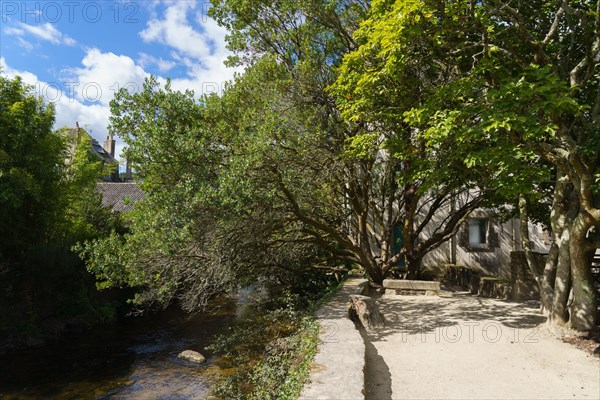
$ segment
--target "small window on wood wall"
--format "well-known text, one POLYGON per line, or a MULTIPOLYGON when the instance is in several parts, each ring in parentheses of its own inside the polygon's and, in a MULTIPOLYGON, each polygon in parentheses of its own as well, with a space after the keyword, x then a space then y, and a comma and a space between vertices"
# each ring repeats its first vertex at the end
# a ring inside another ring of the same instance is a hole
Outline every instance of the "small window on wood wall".
POLYGON ((488 230, 489 218, 469 218, 468 223, 469 245, 474 246, 485 246, 488 242, 488 230))
POLYGON ((458 234, 458 244, 465 250, 469 252, 493 252, 499 245, 499 236, 497 231, 495 225, 490 218, 482 213, 478 213, 479 215, 469 218, 460 230, 458 234))

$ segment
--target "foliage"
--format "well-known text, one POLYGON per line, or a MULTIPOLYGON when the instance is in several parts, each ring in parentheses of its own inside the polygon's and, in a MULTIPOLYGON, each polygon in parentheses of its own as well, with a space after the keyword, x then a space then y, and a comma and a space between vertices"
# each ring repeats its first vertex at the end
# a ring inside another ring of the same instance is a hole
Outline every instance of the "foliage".
POLYGON ((258 318, 242 321, 225 334, 217 338, 210 348, 222 355, 221 362, 225 368, 229 365, 236 366, 234 373, 221 379, 213 390, 216 397, 226 399, 296 399, 308 377, 309 365, 317 350, 319 326, 310 313, 315 307, 302 306, 299 298, 288 293, 274 299, 270 302, 259 304, 257 312, 258 318), (278 304, 274 309, 269 304, 278 304))
MULTIPOLYGON (((211 11, 218 21, 232 31, 228 45, 237 53, 232 61, 249 64, 250 69, 266 59, 275 59, 282 72, 276 76, 284 78, 277 89, 283 105, 275 105, 279 112, 278 130, 290 129, 289 133, 271 135, 269 153, 260 158, 269 162, 270 171, 260 171, 263 176, 271 172, 278 181, 273 190, 284 201, 290 218, 297 221, 300 231, 333 258, 361 265, 373 280, 380 283, 391 268, 405 258, 410 272, 416 273, 425 254, 448 239, 462 220, 481 199, 470 199, 442 224, 428 240, 424 240, 423 233, 434 212, 449 205, 454 191, 469 183, 470 171, 460 174, 452 172, 428 174, 455 150, 452 146, 443 152, 424 150, 421 142, 413 140, 414 132, 407 128, 400 111, 418 103, 420 86, 406 79, 409 73, 420 73, 406 68, 407 73, 395 82, 378 79, 376 66, 380 58, 369 56, 362 69, 360 61, 367 16, 383 12, 384 2, 369 12, 369 4, 355 1, 297 3, 293 2, 261 3, 257 11, 242 1, 215 1, 211 11), (356 100, 358 95, 371 96, 369 106, 373 114, 346 107, 348 101, 356 100), (397 225, 404 227, 400 250, 396 250, 394 234, 397 225), (396 115, 384 114, 383 99, 396 111, 396 115), (279 163, 273 154, 281 155, 286 163, 279 163), (417 216, 417 209, 430 211, 417 216), (293 176, 297 167, 303 175, 293 176), (376 88, 364 84, 376 82, 376 88)), ((364 49, 378 48, 372 44, 364 49)), ((428 65, 425 59, 420 65, 428 65)))
POLYGON ((0 234, 3 238, 0 253, 8 257, 18 257, 32 243, 54 240, 72 242, 99 234, 102 221, 111 220, 110 214, 100 209, 100 196, 95 190, 95 182, 104 173, 102 163, 90 153, 90 141, 85 134, 81 140, 74 141, 65 134, 66 128, 56 132, 50 131, 54 120, 54 111, 52 105, 46 105, 31 92, 32 88, 24 85, 18 76, 13 81, 0 76, 0 99, 1 103, 0 176, 1 197, 0 234))
MULTIPOLYGON (((478 161, 503 169, 508 165, 513 175, 508 179, 501 179, 503 192, 536 201, 544 180, 550 177, 550 165, 556 177, 552 206, 552 230, 557 238, 551 259, 542 275, 536 265, 530 265, 542 288, 543 301, 553 320, 563 324, 568 320, 576 329, 587 330, 595 325, 597 299, 590 272, 589 254, 599 246, 588 234, 589 230, 600 223, 600 211, 592 185, 600 160, 594 148, 599 136, 597 126, 599 107, 597 94, 598 64, 589 60, 597 58, 600 47, 597 2, 584 2, 573 4, 538 1, 534 8, 524 7, 505 9, 486 4, 480 5, 478 14, 468 22, 479 23, 485 30, 480 56, 475 59, 467 77, 454 82, 438 92, 447 103, 439 102, 430 109, 429 127, 433 137, 439 137, 441 124, 445 126, 456 124, 467 129, 452 136, 483 143, 490 147, 478 161), (565 289, 572 283, 574 298, 572 309, 567 313, 565 289), (575 41, 582 46, 571 46, 575 41)), ((523 202, 520 211, 525 220, 528 213, 523 202)), ((522 245, 528 251, 528 243, 522 245)))
POLYGON ((0 253, 5 257, 17 257, 26 249, 29 243, 42 240, 52 234, 52 223, 57 217, 58 210, 54 206, 60 195, 59 189, 60 185, 63 144, 59 137, 51 132, 51 128, 54 121, 54 110, 52 105, 46 105, 31 93, 31 88, 23 84, 19 77, 12 80, 0 76, 0 236, 2 240, 0 244, 0 253))
POLYGON ((191 93, 174 93, 168 85, 163 91, 157 87, 156 81, 147 81, 141 94, 132 95, 122 91, 113 102, 113 129, 129 133, 124 137, 129 146, 127 156, 144 178, 142 187, 149 195, 136 205, 136 209, 125 217, 130 231, 125 234, 116 232, 78 247, 81 256, 87 260, 88 269, 97 276, 99 288, 131 286, 139 289, 135 302, 165 306, 183 293, 190 293, 186 308, 190 309, 204 305, 212 287, 217 287, 216 291, 221 291, 230 278, 225 269, 219 271, 219 253, 210 242, 214 227, 212 215, 207 210, 199 210, 199 204, 212 203, 213 190, 208 179, 214 172, 215 159, 219 153, 207 130, 197 123, 202 107, 194 102, 191 93), (212 274, 197 275, 211 267, 206 267, 212 259, 212 274), (195 291, 186 291, 184 287, 194 287, 195 291))
MULTIPOLYGON (((191 92, 180 93, 149 79, 140 93, 119 92, 112 104, 111 130, 121 135, 129 146, 128 155, 142 175, 148 196, 128 218, 132 233, 88 243, 81 253, 90 258, 90 268, 107 285, 131 285, 143 290, 138 300, 163 305, 177 298, 189 309, 203 306, 210 296, 233 286, 236 282, 288 280, 314 266, 336 273, 353 263, 362 266, 373 281, 380 282, 403 260, 414 277, 424 256, 454 235, 474 208, 515 204, 517 197, 542 205, 554 187, 552 207, 573 206, 575 217, 565 220, 579 239, 564 239, 573 256, 573 280, 589 281, 589 271, 582 267, 583 253, 599 246, 586 233, 600 221, 596 192, 598 130, 597 61, 599 51, 597 3, 542 1, 508 4, 496 2, 376 0, 369 4, 358 1, 277 1, 215 0, 209 13, 230 31, 228 46, 235 53, 228 62, 247 67, 221 95, 196 99, 191 92), (566 177, 570 197, 556 193, 556 182, 566 177), (125 243, 123 254, 109 255, 111 242, 125 243), (433 216, 451 210, 440 224, 433 216)), ((587 298, 586 310, 594 309, 590 282, 577 286, 576 299, 587 298)))
POLYGON ((93 285, 81 262, 70 250, 77 241, 96 237, 118 225, 109 211, 101 209, 101 199, 95 189, 96 181, 101 175, 101 165, 91 154, 89 140, 71 141, 64 130, 53 132, 54 108, 35 96, 31 88, 23 84, 20 78, 10 79, 0 76, 0 238, 0 269, 2 276, 0 283, 0 311, 3 320, 2 333, 5 337, 43 336, 45 323, 51 319, 79 319, 84 323, 94 323, 97 319, 92 291, 93 285))
MULTIPOLYGON (((188 310, 204 307, 211 296, 234 286, 256 281, 275 281, 288 286, 302 276, 318 282, 327 271, 304 272, 308 266, 324 260, 334 263, 307 233, 302 221, 290 218, 290 196, 320 215, 319 224, 339 223, 341 212, 338 194, 332 191, 330 173, 337 167, 324 145, 328 139, 321 131, 322 122, 309 104, 299 108, 290 108, 289 96, 298 96, 284 66, 271 56, 260 59, 219 98, 215 96, 195 100, 191 92, 181 93, 159 87, 155 79, 147 80, 141 93, 133 94, 121 91, 112 103, 111 129, 122 136, 128 145, 127 156, 144 179, 143 188, 149 195, 127 216, 130 233, 91 241, 79 249, 88 262, 89 268, 101 281, 100 286, 136 286, 140 291, 135 303, 163 306, 176 299, 188 310), (122 245, 118 251, 111 250, 116 242, 122 245)), ((330 238, 318 237, 323 246, 336 249, 330 238)), ((279 11, 289 17, 295 13, 285 4, 279 11)), ((305 75, 314 83, 314 69, 305 75)), ((310 50, 310 43, 304 42, 305 50, 310 50)), ((324 31, 321 38, 328 40, 324 31)))
POLYGON ((452 182, 458 174, 458 186, 468 184, 469 180, 483 190, 488 204, 515 203, 516 197, 538 203, 550 180, 554 188, 551 225, 557 239, 544 275, 534 273, 543 287, 544 304, 550 309, 563 309, 555 314, 558 320, 566 321, 566 297, 561 294, 573 282, 574 303, 572 313, 576 329, 589 329, 595 321, 596 296, 591 280, 588 253, 598 248, 598 243, 587 232, 600 222, 600 213, 593 183, 598 170, 598 69, 597 58, 600 51, 598 1, 571 2, 539 1, 520 3, 453 1, 400 1, 374 1, 371 12, 355 34, 359 47, 345 58, 336 84, 332 87, 348 121, 364 121, 387 132, 405 132, 396 156, 409 161, 414 149, 432 149, 415 164, 418 178, 428 177, 436 188, 442 182, 452 182), (552 304, 550 294, 554 289, 561 299, 552 304), (562 271, 553 282, 558 260, 562 271), (420 166, 426 166, 433 173, 424 175, 420 166))

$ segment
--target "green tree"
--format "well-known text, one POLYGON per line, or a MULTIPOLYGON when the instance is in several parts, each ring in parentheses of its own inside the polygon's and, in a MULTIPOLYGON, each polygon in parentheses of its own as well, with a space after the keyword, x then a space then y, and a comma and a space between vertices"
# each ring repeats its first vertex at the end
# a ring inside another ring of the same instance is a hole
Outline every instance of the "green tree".
POLYGON ((21 256, 30 243, 42 240, 49 236, 58 211, 54 205, 60 195, 59 188, 62 172, 60 166, 63 161, 63 143, 60 138, 52 133, 52 125, 54 121, 54 108, 31 94, 31 88, 23 84, 20 78, 10 80, 0 75, 0 238, 0 255, 11 258, 21 256))
MULTIPOLYGON (((545 266, 530 265, 541 287, 543 302, 551 320, 560 324, 568 321, 578 330, 592 329, 596 321, 597 299, 591 278, 590 255, 599 247, 593 230, 598 224, 598 194, 595 186, 598 172, 598 74, 597 59, 600 46, 598 30, 598 2, 589 1, 479 2, 381 1, 374 3, 372 13, 359 32, 361 44, 356 53, 348 57, 346 75, 351 77, 347 99, 349 112, 385 126, 406 122, 435 152, 450 148, 460 164, 488 171, 474 180, 480 187, 498 187, 492 194, 514 199, 521 193, 521 211, 526 214, 527 200, 536 201, 544 181, 555 174, 551 227, 556 238, 545 266), (413 87, 420 98, 413 103, 405 86, 413 87), (573 289, 573 306, 568 311, 567 304, 571 285, 573 289), (399 97, 394 97, 399 86, 399 97)), ((525 235, 525 251, 531 255, 525 235)), ((453 164, 442 163, 442 170, 453 164)))
POLYGON ((0 75, 0 272, 2 276, 0 283, 0 311, 2 315, 0 333, 15 336, 34 333, 43 334, 40 327, 45 319, 81 317, 94 319, 98 317, 91 303, 90 278, 81 262, 70 249, 76 242, 103 234, 112 222, 109 211, 101 209, 101 200, 94 187, 101 171, 101 163, 95 162, 90 152, 89 140, 70 144, 63 132, 53 132, 54 112, 52 105, 35 96, 31 87, 23 84, 20 78, 10 79, 0 75))
POLYGON ((375 158, 381 166, 379 173, 387 176, 395 185, 388 185, 387 211, 375 210, 376 214, 390 215, 402 226, 403 246, 399 249, 382 248, 382 261, 405 257, 410 277, 416 275, 423 257, 432 250, 454 235, 472 210, 484 204, 498 171, 484 170, 472 163, 463 163, 469 149, 464 144, 449 140, 441 145, 434 144, 421 134, 419 127, 407 120, 406 114, 429 98, 441 83, 449 81, 457 73, 452 71, 456 61, 439 57, 439 37, 458 28, 454 19, 437 19, 434 15, 435 5, 424 2, 401 2, 375 1, 369 15, 354 35, 359 45, 357 49, 345 56, 336 81, 330 88, 346 121, 369 126, 369 131, 352 137, 352 143, 371 143, 370 152, 365 154, 375 158), (434 223, 440 224, 433 230, 426 231, 434 223))
MULTIPOLYGON (((540 157, 556 168, 556 181, 552 212, 552 229, 556 239, 543 271, 532 263, 531 268, 540 283, 544 303, 552 321, 561 324, 568 322, 577 330, 593 329, 597 320, 597 295, 591 275, 591 256, 599 246, 593 230, 600 222, 600 211, 595 183, 598 172, 599 148, 598 114, 600 110, 598 91, 599 70, 596 61, 600 47, 598 2, 561 2, 540 1, 513 8, 484 3, 481 8, 482 25, 489 34, 481 59, 475 66, 470 83, 474 89, 484 94, 478 101, 487 111, 477 117, 477 125, 495 136, 505 136, 515 145, 540 157), (570 286, 573 294, 573 305, 567 308, 570 286)), ((461 108, 469 114, 473 110, 462 103, 461 108)), ((476 122, 472 113, 469 121, 476 122)), ((528 242, 523 247, 528 251, 528 242)))
POLYGON ((128 156, 144 179, 142 186, 148 195, 126 216, 130 232, 122 237, 116 234, 87 244, 81 254, 89 260, 89 268, 101 281, 101 286, 127 285, 139 288, 136 304, 164 306, 178 300, 186 310, 202 309, 211 297, 234 286, 259 281, 288 285, 303 282, 309 286, 323 281, 323 272, 306 272, 306 267, 317 260, 315 246, 297 237, 293 241, 289 235, 296 234, 292 224, 286 224, 280 201, 270 189, 275 184, 257 172, 266 168, 261 158, 271 146, 267 133, 281 122, 272 110, 262 106, 271 102, 276 94, 266 82, 265 75, 277 74, 277 69, 256 66, 259 72, 246 74, 220 98, 214 95, 196 103, 191 92, 182 93, 172 91, 169 85, 162 89, 154 79, 146 81, 143 92, 133 94, 121 90, 112 104, 111 129, 120 134, 128 145, 128 156))
MULTIPOLYGON (((391 103, 397 110, 418 104, 420 87, 415 87, 410 80, 392 87, 385 86, 390 81, 377 82, 379 86, 372 94, 373 112, 370 116, 345 107, 355 88, 359 92, 364 85, 354 73, 359 64, 349 55, 341 67, 344 56, 358 49, 369 28, 364 25, 358 32, 359 23, 369 14, 369 5, 361 2, 265 2, 254 8, 243 1, 218 1, 211 10, 214 17, 232 31, 228 46, 237 53, 230 62, 251 64, 266 55, 274 58, 284 71, 288 83, 283 87, 286 115, 283 124, 292 129, 291 135, 302 132, 303 146, 311 146, 311 153, 294 152, 293 141, 279 147, 289 161, 270 166, 281 177, 289 177, 297 162, 301 161, 303 175, 310 177, 310 182, 300 185, 293 180, 280 179, 278 191, 286 202, 291 218, 299 223, 305 235, 338 259, 361 265, 375 282, 380 283, 399 261, 406 261, 410 277, 417 275, 423 256, 452 236, 469 212, 481 202, 481 195, 470 196, 463 186, 458 185, 460 174, 447 172, 445 181, 440 173, 425 180, 426 171, 447 157, 451 152, 430 151, 423 142, 413 141, 414 133, 400 118, 392 118, 377 106, 377 101, 391 93, 398 102, 391 103), (433 223, 433 216, 442 209, 448 213, 448 218, 433 223), (288 114, 300 114, 297 126, 290 125, 288 114), (397 224, 403 228, 402 240, 394 235, 397 224), (451 203, 458 197, 464 200, 453 209, 451 203), (327 187, 328 196, 315 195, 327 187), (303 154, 310 154, 310 159, 301 158, 303 154), (402 99, 410 91, 410 99, 402 99)), ((371 56, 363 71, 370 71, 377 59, 371 56)), ((364 74, 365 80, 377 81, 378 77, 364 74)), ((273 147, 278 147, 277 138, 272 138, 273 147)))
POLYGON ((133 95, 121 90, 112 103, 111 129, 120 134, 128 145, 126 156, 144 179, 140 184, 148 196, 135 204, 135 210, 124 216, 129 231, 124 234, 114 232, 109 236, 90 241, 78 249, 87 262, 88 270, 96 275, 100 289, 110 286, 130 286, 138 288, 136 300, 138 304, 166 306, 178 296, 185 296, 184 308, 192 309, 203 304, 213 293, 209 289, 214 286, 218 292, 224 288, 218 284, 229 279, 224 266, 220 275, 208 273, 211 256, 218 257, 217 251, 212 252, 209 238, 214 228, 213 218, 199 206, 210 200, 213 190, 210 184, 219 160, 219 145, 211 138, 210 133, 200 122, 202 106, 196 103, 191 92, 181 93, 173 92, 168 85, 163 91, 154 79, 145 82, 142 92, 133 95), (193 286, 195 291, 184 289, 193 286), (206 274, 198 276, 203 270, 206 274))

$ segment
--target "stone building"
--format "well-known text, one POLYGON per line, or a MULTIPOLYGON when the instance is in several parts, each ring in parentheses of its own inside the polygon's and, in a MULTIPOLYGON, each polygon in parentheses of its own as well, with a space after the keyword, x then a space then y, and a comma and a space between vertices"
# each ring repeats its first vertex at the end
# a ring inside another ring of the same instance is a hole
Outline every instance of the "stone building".
POLYGON ((108 135, 102 147, 97 141, 81 128, 79 126, 78 122, 76 122, 76 127, 68 130, 67 133, 71 147, 71 154, 74 150, 74 146, 81 141, 84 134, 91 142, 90 152, 101 160, 104 165, 112 167, 115 170, 111 174, 102 178, 105 182, 120 182, 119 171, 118 167, 119 163, 115 158, 115 145, 116 143, 112 136, 113 135, 108 135))
POLYGON ((127 160, 125 173, 122 178, 119 173, 119 163, 115 156, 115 148, 116 142, 110 133, 102 145, 83 130, 76 121, 76 127, 68 130, 67 133, 73 146, 82 139, 82 135, 87 135, 91 142, 90 152, 102 160, 103 164, 114 167, 114 172, 102 178, 102 181, 97 183, 97 189, 102 195, 102 206, 109 207, 116 212, 121 212, 131 210, 134 202, 145 197, 145 194, 133 179, 132 168, 127 160))
MULTIPOLYGON (((475 293, 488 294, 492 297, 517 298, 535 298, 539 295, 537 285, 527 264, 521 243, 520 223, 518 219, 505 219, 498 210, 481 208, 473 211, 460 227, 454 236, 424 257, 422 266, 424 270, 438 277, 449 273, 454 277, 449 280, 467 287, 475 293)), ((541 225, 529 222, 528 227, 532 251, 539 257, 543 258, 549 251, 553 238, 541 225)), ((426 227, 425 236, 432 233, 446 217, 451 210, 441 210, 426 227)))

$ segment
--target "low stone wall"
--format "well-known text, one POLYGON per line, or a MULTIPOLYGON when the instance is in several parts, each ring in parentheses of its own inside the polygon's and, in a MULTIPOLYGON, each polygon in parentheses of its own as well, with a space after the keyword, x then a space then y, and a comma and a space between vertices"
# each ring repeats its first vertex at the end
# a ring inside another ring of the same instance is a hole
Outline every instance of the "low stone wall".
POLYGON ((468 290, 473 294, 478 296, 490 298, 496 298, 508 300, 512 298, 512 288, 510 283, 496 277, 485 276, 481 276, 480 273, 464 266, 458 265, 445 265, 442 277, 442 283, 455 289, 468 290))
POLYGON ((350 295, 367 294, 368 290, 368 282, 364 279, 350 279, 344 283, 342 287, 334 297, 318 310, 316 315, 321 328, 319 335, 320 342, 318 352, 313 363, 310 375, 310 382, 303 388, 300 400, 323 400, 327 399, 364 400, 364 388, 365 346, 362 336, 348 316, 348 308, 350 300, 350 295))
POLYGON ((498 278, 490 277, 483 277, 479 279, 479 288, 477 294, 482 297, 491 298, 496 298, 506 300, 510 300, 512 297, 511 293, 512 289, 511 284, 502 280, 498 278))
MULTIPOLYGON (((527 261, 524 251, 514 251, 510 253, 511 259, 511 273, 512 299, 516 300, 539 299, 539 288, 529 267, 527 261)), ((545 261, 545 256, 538 253, 533 253, 536 260, 536 264, 542 269, 545 261)))
POLYGON ((442 283, 448 286, 465 290, 469 290, 473 294, 478 294, 480 290, 481 277, 479 272, 473 270, 462 265, 443 265, 443 272, 441 277, 442 283))
POLYGON ((404 295, 439 295, 441 290, 440 282, 436 281, 405 280, 391 279, 387 279, 383 281, 383 286, 385 290, 385 296, 404 295))

